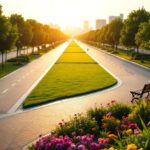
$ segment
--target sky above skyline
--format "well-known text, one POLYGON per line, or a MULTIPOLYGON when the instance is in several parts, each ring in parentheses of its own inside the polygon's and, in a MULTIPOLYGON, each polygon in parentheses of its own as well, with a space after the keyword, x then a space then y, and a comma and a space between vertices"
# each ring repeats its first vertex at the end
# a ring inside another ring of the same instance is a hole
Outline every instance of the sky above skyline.
POLYGON ((26 19, 35 19, 40 22, 48 24, 52 23, 57 24, 63 29, 67 26, 79 27, 83 27, 82 26, 84 20, 88 20, 90 25, 90 26, 94 27, 95 25, 95 20, 98 19, 104 19, 108 20, 108 16, 113 15, 117 15, 117 16, 121 13, 123 13, 125 17, 133 10, 143 7, 148 11, 150 11, 150 0, 0 0, 0 3, 3 7, 3 13, 7 16, 9 16, 14 13, 21 14, 26 19))

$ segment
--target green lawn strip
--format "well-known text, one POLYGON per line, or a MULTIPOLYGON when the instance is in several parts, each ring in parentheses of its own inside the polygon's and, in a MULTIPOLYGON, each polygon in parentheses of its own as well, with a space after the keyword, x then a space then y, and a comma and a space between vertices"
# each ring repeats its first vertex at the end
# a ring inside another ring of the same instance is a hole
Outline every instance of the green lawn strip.
POLYGON ((2 65, 0 62, 0 78, 1 78, 14 71, 23 66, 23 64, 18 65, 14 65, 14 63, 10 62, 6 62, 4 66, 4 68, 2 71, 2 65))
POLYGON ((23 103, 23 107, 25 108, 53 101, 64 98, 66 98, 74 96, 92 92, 104 89, 114 85, 117 83, 116 79, 115 79, 101 67, 97 64, 55 64, 52 68, 45 76, 35 88, 23 103))
POLYGON ((139 64, 150 68, 150 56, 147 58, 143 57, 144 63, 141 62, 141 59, 132 59, 131 55, 129 54, 132 52, 121 51, 120 50, 118 54, 114 54, 116 55, 123 58, 127 59, 127 60, 135 62, 139 64))
POLYGON ((57 62, 95 62, 90 56, 85 53, 63 53, 60 57, 57 62))
POLYGON ((26 56, 28 57, 30 61, 28 62, 22 62, 18 64, 15 62, 7 62, 4 64, 4 68, 2 70, 2 65, 0 62, 0 78, 1 78, 14 71, 20 68, 30 62, 40 57, 42 55, 40 54, 33 54, 26 56))
POLYGON ((71 52, 69 53, 74 52, 75 52, 78 53, 76 52, 81 53, 85 53, 85 51, 84 51, 79 47, 69 47, 67 48, 66 48, 65 52, 67 53, 71 52))

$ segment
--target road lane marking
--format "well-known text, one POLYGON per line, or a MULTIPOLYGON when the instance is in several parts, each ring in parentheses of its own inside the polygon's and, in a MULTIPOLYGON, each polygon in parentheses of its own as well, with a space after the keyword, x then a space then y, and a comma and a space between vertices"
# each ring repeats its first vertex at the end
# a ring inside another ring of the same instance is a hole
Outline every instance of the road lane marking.
MULTIPOLYGON (((52 67, 58 59, 63 53, 65 49, 67 46, 67 44, 65 48, 62 48, 62 49, 59 54, 59 55, 56 56, 56 57, 52 62, 42 74, 38 79, 38 80, 35 81, 31 86, 24 94, 12 107, 8 110, 7 114, 11 114, 15 113, 20 106, 23 102, 25 99, 29 94, 35 87, 42 79, 46 74, 52 67)), ((32 69, 30 72, 33 71, 32 69)))
POLYGON ((12 85, 11 83, 11 86, 15 86, 16 84, 17 83, 13 83, 12 85))
POLYGON ((3 94, 5 94, 8 90, 9 89, 5 89, 2 93, 3 94))

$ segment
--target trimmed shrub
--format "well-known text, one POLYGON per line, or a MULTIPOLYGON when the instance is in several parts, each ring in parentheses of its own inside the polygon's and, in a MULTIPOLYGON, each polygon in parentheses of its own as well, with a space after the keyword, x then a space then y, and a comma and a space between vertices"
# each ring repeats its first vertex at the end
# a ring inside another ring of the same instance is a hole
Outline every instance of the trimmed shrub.
POLYGON ((22 55, 15 58, 12 58, 6 61, 11 62, 18 62, 22 63, 20 62, 26 63, 30 61, 29 57, 27 56, 22 55))
POLYGON ((92 108, 87 111, 87 115, 91 118, 94 118, 97 122, 100 127, 102 124, 102 118, 106 115, 107 109, 101 106, 100 108, 98 107, 92 108))
POLYGON ((128 115, 131 111, 131 107, 127 105, 119 103, 110 103, 110 105, 108 107, 108 112, 111 112, 114 117, 118 119, 121 119, 123 115, 124 116, 128 116, 128 115))
POLYGON ((97 123, 93 117, 91 120, 91 118, 83 116, 84 115, 78 114, 76 115, 75 115, 73 119, 72 119, 68 122, 66 122, 63 120, 59 123, 57 128, 55 129, 54 133, 58 134, 59 135, 68 135, 70 137, 74 136, 74 134, 80 135, 84 135, 88 133, 91 134, 97 134, 97 132, 99 128, 97 123))

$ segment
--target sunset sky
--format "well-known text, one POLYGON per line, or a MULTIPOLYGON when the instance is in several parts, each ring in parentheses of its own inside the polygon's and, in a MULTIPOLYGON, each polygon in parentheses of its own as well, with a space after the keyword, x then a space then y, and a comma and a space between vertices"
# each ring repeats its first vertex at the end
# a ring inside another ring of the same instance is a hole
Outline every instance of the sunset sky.
POLYGON ((89 20, 90 26, 94 27, 95 25, 95 20, 98 19, 108 19, 109 14, 110 15, 118 15, 122 12, 127 17, 128 13, 135 9, 141 8, 143 6, 146 10, 150 11, 150 0, 0 0, 0 3, 3 7, 3 11, 6 16, 8 16, 13 13, 15 13, 22 14, 26 19, 28 18, 32 18, 37 20, 40 22, 49 24, 50 23, 58 24, 61 28, 65 28, 67 26, 82 27, 83 21, 85 20, 89 20))

